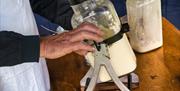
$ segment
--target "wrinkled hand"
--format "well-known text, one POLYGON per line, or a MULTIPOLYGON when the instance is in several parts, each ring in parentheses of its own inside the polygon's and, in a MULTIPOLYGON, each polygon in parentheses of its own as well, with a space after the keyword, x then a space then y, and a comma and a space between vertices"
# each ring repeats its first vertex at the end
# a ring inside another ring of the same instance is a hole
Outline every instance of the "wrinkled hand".
POLYGON ((93 47, 89 45, 84 43, 83 40, 93 40, 97 42, 99 42, 103 41, 102 37, 103 33, 100 29, 95 26, 95 25, 87 23, 83 23, 75 29, 69 32, 66 32, 56 35, 49 36, 44 38, 41 38, 40 51, 40 56, 43 57, 51 59, 55 59, 56 58, 61 57, 72 52, 75 52, 81 55, 85 55, 90 51, 94 51, 94 49, 93 47))

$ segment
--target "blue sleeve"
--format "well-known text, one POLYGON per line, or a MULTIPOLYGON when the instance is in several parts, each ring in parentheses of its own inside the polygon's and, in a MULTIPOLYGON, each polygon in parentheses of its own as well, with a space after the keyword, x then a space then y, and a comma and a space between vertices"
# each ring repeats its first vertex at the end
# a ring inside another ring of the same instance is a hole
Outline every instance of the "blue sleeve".
POLYGON ((166 20, 167 19, 179 29, 180 29, 180 0, 162 0, 162 13, 165 18, 166 16, 166 20))
POLYGON ((122 16, 126 15, 126 0, 111 0, 114 5, 115 8, 118 15, 118 16, 122 16))
POLYGON ((37 25, 40 36, 46 36, 54 33, 47 30, 51 30, 56 31, 56 29, 60 26, 58 24, 52 23, 50 21, 43 17, 39 15, 34 13, 35 18, 37 25))
POLYGON ((0 31, 0 67, 5 66, 12 66, 20 64, 27 62, 38 62, 40 53, 40 39, 38 35, 28 36, 21 35, 21 34, 10 31, 0 31))

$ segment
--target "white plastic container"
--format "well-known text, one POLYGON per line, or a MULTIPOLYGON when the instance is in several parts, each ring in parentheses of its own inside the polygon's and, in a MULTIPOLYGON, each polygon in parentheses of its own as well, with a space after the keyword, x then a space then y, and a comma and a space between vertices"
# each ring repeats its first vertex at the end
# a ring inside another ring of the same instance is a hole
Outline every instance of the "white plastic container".
POLYGON ((142 53, 150 51, 155 49, 161 47, 163 43, 162 32, 162 24, 161 7, 161 1, 159 0, 127 0, 126 4, 127 10, 128 22, 130 27, 130 31, 128 34, 130 41, 130 43, 133 49, 138 52, 142 53))

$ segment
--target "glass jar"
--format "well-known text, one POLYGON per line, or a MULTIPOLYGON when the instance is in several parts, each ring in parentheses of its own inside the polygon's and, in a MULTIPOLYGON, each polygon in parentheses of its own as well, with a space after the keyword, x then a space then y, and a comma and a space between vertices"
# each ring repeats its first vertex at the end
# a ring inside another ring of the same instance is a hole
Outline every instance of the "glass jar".
MULTIPOLYGON (((72 25, 73 27, 77 27, 80 24, 84 22, 89 22, 95 24, 97 26, 103 31, 105 35, 103 36, 104 40, 109 38, 113 36, 119 32, 120 30, 121 25, 120 24, 119 18, 116 12, 112 3, 108 0, 85 0, 80 3, 77 4, 77 2, 75 5, 71 3, 71 7, 72 7, 74 12, 74 16, 72 18, 72 25)), ((74 0, 70 0, 71 2, 74 0)))

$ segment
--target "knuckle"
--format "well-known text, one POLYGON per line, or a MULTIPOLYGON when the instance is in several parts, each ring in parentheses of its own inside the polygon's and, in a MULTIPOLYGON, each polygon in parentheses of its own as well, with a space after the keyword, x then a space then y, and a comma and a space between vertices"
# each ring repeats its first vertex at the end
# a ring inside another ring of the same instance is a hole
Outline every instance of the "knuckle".
POLYGON ((87 33, 85 31, 81 31, 80 34, 81 38, 85 38, 87 35, 87 33))
POLYGON ((80 31, 79 35, 80 34, 82 37, 84 35, 84 31, 80 31))

